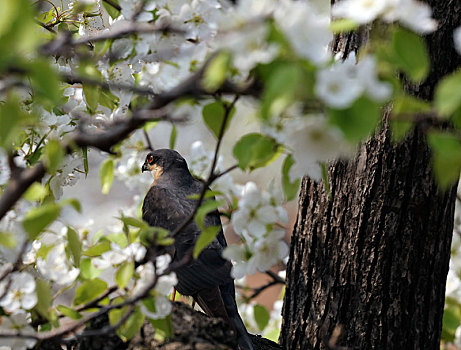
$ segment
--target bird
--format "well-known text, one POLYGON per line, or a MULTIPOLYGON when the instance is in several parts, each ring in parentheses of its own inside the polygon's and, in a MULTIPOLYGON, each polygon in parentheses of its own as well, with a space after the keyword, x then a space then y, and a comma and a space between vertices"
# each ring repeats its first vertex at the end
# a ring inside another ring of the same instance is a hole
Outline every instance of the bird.
MULTIPOLYGON (((239 314, 235 298, 235 290, 234 281, 231 274, 232 263, 221 256, 227 244, 223 231, 219 214, 217 210, 206 215, 204 222, 205 226, 217 226, 221 228, 216 237, 208 246, 203 249, 198 258, 191 261, 175 270, 178 281, 175 289, 183 295, 192 297, 207 315, 214 317, 221 317, 227 322, 236 335, 240 350, 254 350, 253 345, 246 328, 239 314)), ((177 151, 169 149, 157 149, 148 153, 141 168, 142 172, 149 171, 153 177, 153 182, 144 199, 142 209, 142 218, 151 226, 160 227, 174 233, 194 211, 197 204, 197 195, 201 193, 205 184, 191 175, 186 161, 177 151)), ((178 262, 190 255, 201 231, 196 222, 192 219, 174 238, 174 244, 170 252, 172 256, 172 262, 178 262)))

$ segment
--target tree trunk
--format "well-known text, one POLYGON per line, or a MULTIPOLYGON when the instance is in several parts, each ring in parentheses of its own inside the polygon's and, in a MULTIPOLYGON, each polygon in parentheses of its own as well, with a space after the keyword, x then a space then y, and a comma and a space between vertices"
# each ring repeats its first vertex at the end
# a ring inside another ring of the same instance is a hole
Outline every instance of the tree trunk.
MULTIPOLYGON (((334 163, 329 169, 331 199, 327 196, 323 183, 316 183, 308 178, 303 179, 300 195, 297 223, 294 230, 287 272, 287 286, 284 303, 282 332, 280 340, 283 349, 323 349, 343 347, 350 349, 439 349, 444 303, 445 286, 449 263, 456 194, 456 186, 444 192, 438 189, 431 172, 431 156, 425 141, 424 129, 419 125, 398 145, 391 143, 387 110, 384 114, 380 131, 360 148, 354 160, 334 163)), ((431 99, 436 82, 444 75, 456 69, 461 62, 453 47, 452 35, 461 15, 460 0, 446 1, 431 0, 430 4, 439 23, 439 30, 426 38, 431 58, 431 71, 427 80, 419 86, 406 85, 407 91, 422 98, 431 99)), ((334 49, 349 52, 358 48, 367 37, 366 29, 356 34, 344 35, 335 40, 334 49)))

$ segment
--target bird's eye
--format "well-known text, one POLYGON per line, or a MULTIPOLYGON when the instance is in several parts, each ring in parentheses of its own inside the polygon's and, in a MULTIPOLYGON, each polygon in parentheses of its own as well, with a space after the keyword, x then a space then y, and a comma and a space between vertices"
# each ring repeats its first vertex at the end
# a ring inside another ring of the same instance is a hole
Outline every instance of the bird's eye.
POLYGON ((153 162, 153 157, 151 154, 148 159, 148 162, 151 163, 153 162))

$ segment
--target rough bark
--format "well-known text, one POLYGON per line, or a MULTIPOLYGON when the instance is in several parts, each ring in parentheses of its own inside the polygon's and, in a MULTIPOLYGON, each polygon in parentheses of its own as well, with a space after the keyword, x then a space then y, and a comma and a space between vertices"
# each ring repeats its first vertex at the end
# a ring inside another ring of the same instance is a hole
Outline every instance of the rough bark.
MULTIPOLYGON (((283 349, 323 349, 343 347, 351 349, 439 349, 444 301, 445 284, 450 255, 456 188, 443 192, 438 189, 431 172, 431 157, 425 141, 424 128, 418 125, 401 144, 396 145, 391 143, 386 111, 380 130, 360 148, 354 160, 332 164, 329 169, 331 200, 327 195, 323 183, 316 183, 307 178, 303 179, 299 202, 298 219, 294 230, 287 272, 287 286, 284 303, 282 332, 280 340, 283 349)), ((419 86, 405 86, 409 92, 426 99, 431 98, 435 84, 442 76, 455 69, 460 64, 459 57, 453 50, 452 33, 461 15, 461 4, 457 1, 433 1, 429 2, 434 10, 434 16, 439 22, 439 30, 427 38, 432 63, 429 78, 419 86)), ((337 39, 333 49, 349 52, 358 48, 367 38, 367 32, 365 28, 357 35, 345 35, 337 39)))

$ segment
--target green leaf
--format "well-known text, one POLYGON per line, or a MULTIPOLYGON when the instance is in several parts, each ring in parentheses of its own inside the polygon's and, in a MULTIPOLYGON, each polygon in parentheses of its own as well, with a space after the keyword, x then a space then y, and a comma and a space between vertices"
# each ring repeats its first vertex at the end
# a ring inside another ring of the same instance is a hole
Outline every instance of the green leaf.
POLYGON ((290 181, 289 171, 294 164, 295 163, 291 154, 285 158, 282 168, 282 183, 284 191, 286 198, 287 201, 293 200, 296 196, 297 195, 300 183, 300 179, 296 179, 295 181, 291 182, 290 181))
POLYGON ((209 92, 214 92, 224 83, 229 66, 230 60, 230 56, 228 52, 221 51, 209 62, 204 72, 203 81, 202 81, 204 89, 209 92))
POLYGON ((158 341, 158 342, 162 342, 166 339, 171 338, 173 335, 173 330, 172 319, 171 315, 169 315, 165 318, 161 319, 149 319, 150 322, 155 330, 154 339, 158 341))
POLYGON ((358 28, 359 24, 356 22, 350 19, 344 18, 340 18, 342 19, 337 19, 333 20, 330 24, 330 30, 335 34, 345 33, 350 32, 358 28))
POLYGON ((44 158, 45 164, 51 174, 56 172, 64 157, 64 151, 61 146, 60 142, 57 140, 49 140, 45 148, 44 158))
POLYGON ((20 105, 20 102, 12 93, 7 99, 0 104, 0 147, 7 149, 11 148, 11 144, 21 130, 20 127, 22 122, 30 118, 28 114, 23 111, 20 105))
POLYGON ((195 219, 200 229, 204 229, 205 227, 204 223, 206 215, 211 212, 216 210, 225 203, 223 200, 219 201, 213 200, 208 200, 201 204, 201 205, 196 214, 195 219))
POLYGON ((58 305, 57 308, 58 311, 65 316, 70 318, 74 320, 77 320, 82 318, 82 316, 80 313, 73 309, 64 305, 58 305))
MULTIPOLYGON (((120 15, 120 11, 116 8, 104 1, 102 3, 107 12, 112 19, 115 19, 119 17, 120 15)), ((119 5, 118 2, 118 0, 112 0, 111 2, 117 5, 119 5)))
POLYGON ((263 306, 257 303, 254 307, 254 317, 260 331, 263 331, 269 322, 270 316, 268 310, 263 306))
POLYGON ((77 232, 70 227, 67 227, 67 232, 68 246, 72 255, 74 263, 76 267, 79 267, 82 250, 82 243, 79 236, 77 232))
POLYGON ((425 79, 429 71, 430 63, 426 46, 423 38, 416 34, 406 30, 398 29, 394 31, 391 45, 392 51, 392 57, 398 67, 414 82, 419 82, 425 79))
POLYGON ((406 135, 413 125, 412 120, 413 116, 418 113, 422 113, 430 111, 431 107, 429 103, 413 96, 407 95, 399 95, 394 99, 393 107, 391 112, 390 125, 392 134, 392 138, 394 142, 401 141, 406 135))
POLYGON ((170 134, 169 147, 170 149, 174 149, 175 147, 176 140, 177 136, 177 129, 175 125, 172 125, 172 129, 170 134))
POLYGON ((281 150, 278 144, 273 139, 257 133, 252 133, 244 136, 238 141, 234 147, 233 152, 234 156, 237 158, 239 167, 242 169, 248 169, 252 170, 256 168, 265 166, 275 160, 279 155, 281 150))
POLYGON ((34 182, 27 190, 24 195, 24 198, 29 201, 33 202, 37 201, 41 201, 47 196, 48 192, 47 188, 40 183, 36 182, 34 182))
POLYGON ((86 177, 88 174, 89 169, 88 160, 88 150, 86 146, 82 147, 83 162, 85 175, 86 177))
POLYGON ((125 234, 120 232, 118 233, 113 233, 105 236, 105 238, 112 242, 116 244, 121 248, 126 248, 128 244, 128 240, 125 234))
POLYGON ((100 256, 101 254, 110 250, 111 249, 109 241, 104 241, 100 243, 93 246, 89 248, 83 252, 83 255, 87 256, 92 257, 100 256))
POLYGON ((103 162, 100 169, 100 173, 101 191, 103 194, 107 194, 109 191, 111 187, 113 181, 114 173, 114 164, 113 160, 110 158, 103 162))
POLYGON ((134 217, 128 217, 124 216, 119 219, 126 225, 141 228, 147 227, 148 225, 146 222, 138 218, 134 217))
MULTIPOLYGON (((138 332, 141 328, 144 322, 145 318, 144 314, 140 313, 139 307, 136 307, 134 311, 122 325, 118 328, 116 332, 119 337, 125 342, 134 337, 138 332)), ((120 309, 114 309, 109 312, 109 321, 111 326, 117 325, 127 312, 129 312, 129 307, 124 307, 120 309)))
POLYGON ((107 283, 104 281, 98 278, 91 280, 83 282, 76 290, 73 304, 78 305, 86 303, 91 301, 95 299, 107 289, 107 283))
POLYGON ((17 241, 14 234, 10 233, 2 232, 0 232, 0 245, 5 247, 8 248, 13 248, 16 246, 17 242, 17 241))
POLYGON ((34 92, 37 92, 49 99, 53 103, 57 105, 61 103, 62 95, 60 91, 58 74, 57 73, 46 60, 39 59, 39 60, 36 59, 29 65, 31 81, 34 92))
POLYGON ((432 152, 433 171, 440 187, 447 188, 457 182, 461 169, 461 142, 457 135, 440 132, 430 132, 427 136, 429 145, 430 145, 432 152))
POLYGON ((200 255, 201 251, 205 248, 214 240, 221 229, 221 226, 209 226, 202 230, 202 231, 194 247, 193 254, 194 259, 195 259, 200 255))
POLYGON ((124 262, 119 268, 116 272, 115 276, 115 280, 119 288, 123 289, 128 283, 133 276, 134 272, 134 262, 124 262))
MULTIPOLYGON (((213 134, 218 139, 226 113, 226 109, 224 103, 228 105, 229 102, 217 101, 207 105, 203 107, 202 114, 205 123, 209 129, 213 134)), ((232 118, 235 112, 235 108, 232 107, 227 118, 226 124, 224 128, 224 133, 230 124, 232 118)))
POLYGON ((352 142, 356 142, 363 139, 373 132, 379 121, 381 113, 379 104, 371 100, 364 96, 355 101, 353 105, 347 109, 339 110, 331 109, 329 114, 331 122, 342 130, 346 138, 352 142))
POLYGON ((49 311, 52 303, 52 293, 51 288, 48 282, 42 279, 36 278, 36 285, 37 303, 35 308, 40 314, 40 315, 49 320, 51 315, 49 311))
POLYGON ((81 213, 82 210, 81 205, 78 199, 74 198, 66 198, 58 203, 61 208, 67 205, 69 205, 73 207, 77 212, 81 213))
POLYGON ((91 280, 96 278, 100 275, 102 271, 95 268, 91 262, 91 259, 87 258, 81 260, 80 267, 80 273, 83 278, 91 280))
POLYGON ((458 306, 454 305, 451 305, 445 309, 443 315, 443 326, 442 339, 450 342, 454 341, 455 337, 456 330, 461 323, 461 314, 458 306))
POLYGON ((55 220, 56 220, 60 213, 60 207, 54 203, 50 203, 37 208, 31 209, 26 215, 22 223, 23 227, 27 233, 30 240, 34 240, 43 230, 55 220))
POLYGON ((95 113, 99 104, 100 97, 101 93, 101 88, 98 86, 93 85, 89 84, 83 84, 83 91, 86 103, 91 113, 95 113))
POLYGON ((305 89, 302 83, 303 75, 304 75, 302 70, 298 65, 291 63, 285 63, 275 67, 273 71, 270 71, 270 75, 265 86, 262 101, 261 113, 263 118, 266 119, 273 115, 278 115, 288 107, 293 101, 301 88, 305 89))
POLYGON ((444 77, 438 84, 435 91, 435 106, 439 114, 446 117, 452 115, 455 111, 461 107, 461 70, 458 71, 450 75, 444 77))

